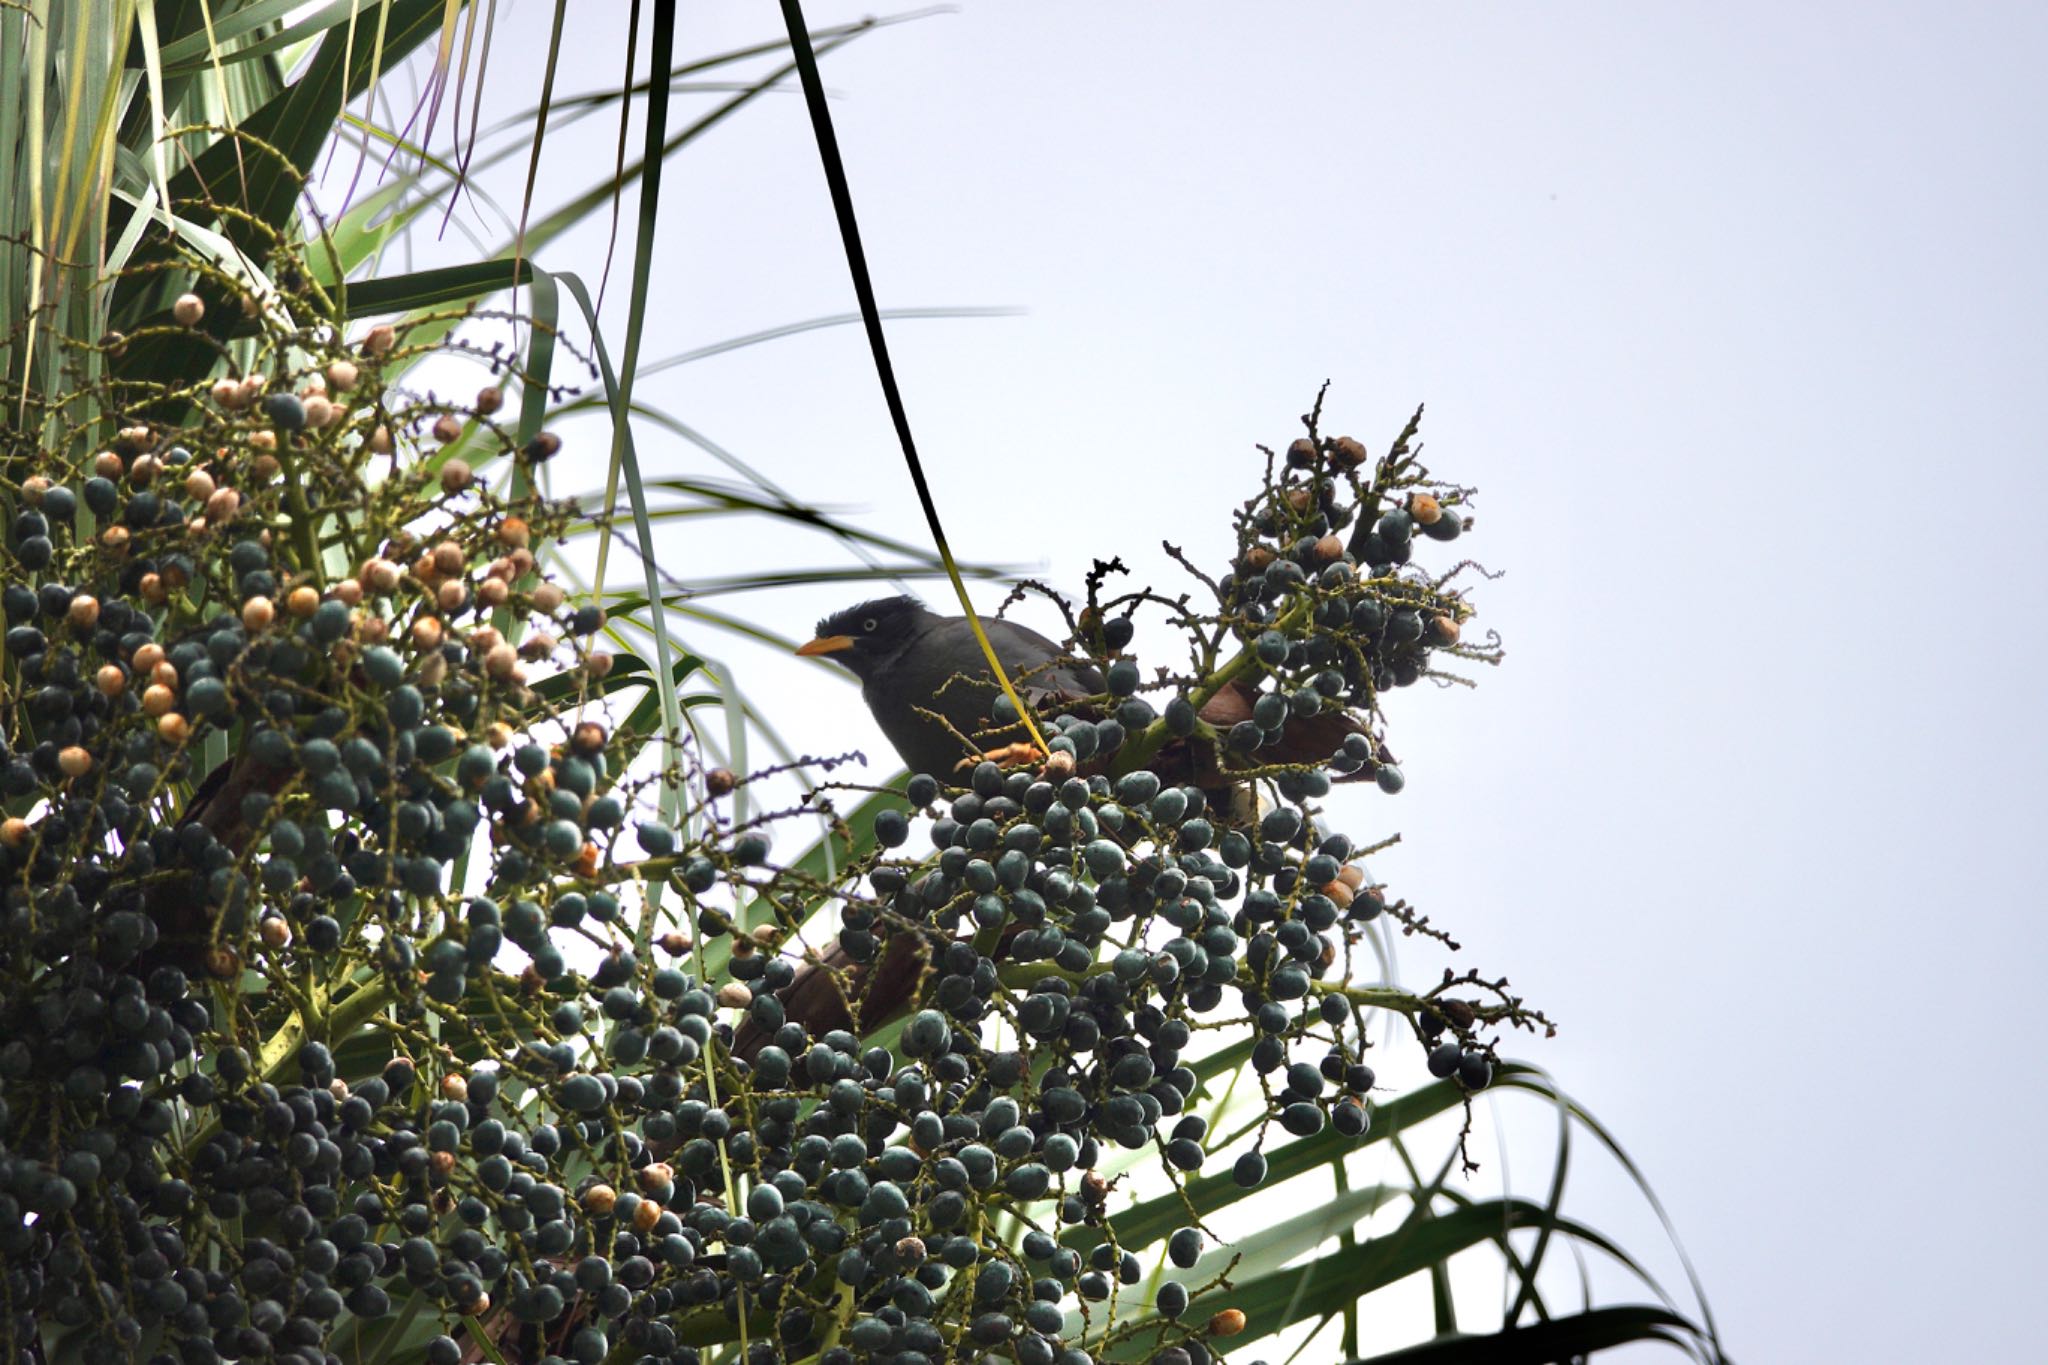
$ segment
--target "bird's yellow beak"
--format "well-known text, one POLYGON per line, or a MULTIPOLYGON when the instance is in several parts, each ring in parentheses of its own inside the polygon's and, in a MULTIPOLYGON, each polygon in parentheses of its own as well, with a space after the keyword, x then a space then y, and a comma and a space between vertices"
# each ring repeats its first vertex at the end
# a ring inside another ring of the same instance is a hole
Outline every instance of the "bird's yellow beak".
POLYGON ((811 657, 843 651, 852 648, 855 642, 854 637, 842 634, 816 638, 800 646, 795 652, 798 656, 811 657))

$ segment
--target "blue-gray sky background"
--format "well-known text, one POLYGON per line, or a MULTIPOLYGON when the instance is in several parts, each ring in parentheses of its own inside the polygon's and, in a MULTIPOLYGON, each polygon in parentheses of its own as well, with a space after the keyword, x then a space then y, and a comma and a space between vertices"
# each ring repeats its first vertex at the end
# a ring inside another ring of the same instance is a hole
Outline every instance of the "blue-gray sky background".
MULTIPOLYGON (((1330 425, 1380 450, 1419 400, 1432 466, 1482 490, 1472 552, 1506 575, 1475 598, 1509 652, 1476 692, 1412 689, 1389 704, 1409 790, 1354 800, 1354 827, 1405 836, 1373 869, 1459 932, 1468 964, 1503 971, 1564 1024, 1555 1041, 1515 1043, 1611 1125, 1658 1188, 1703 1274, 1732 1352, 1743 1361, 2024 1359, 2040 1349, 2022 1314, 2043 1276, 2032 997, 2044 963, 2040 884, 2019 854, 2040 827, 2043 432, 2048 423, 2045 9, 2023 5, 968 3, 962 10, 866 37, 825 66, 883 306, 1019 304, 1025 317, 893 325, 892 350, 939 503, 964 556, 1025 562, 1074 590, 1092 555, 1118 553, 1163 585, 1162 536, 1215 558, 1256 469, 1253 442, 1284 443, 1325 377, 1330 425)), ((852 305, 802 100, 771 95, 669 165, 645 359, 852 305)), ((812 501, 863 508, 865 524, 915 541, 924 535, 858 330, 840 328, 681 367, 641 391, 812 501)), ((850 687, 804 662, 731 646, 738 678, 804 750, 887 752, 850 687)), ((663 567, 684 581, 747 561, 828 562, 826 541, 675 531, 663 567)), ((503 5, 489 104, 508 112, 536 88, 547 6, 503 5)), ((578 3, 563 90, 601 90, 620 79, 624 6, 578 3)), ((617 128, 602 118, 547 146, 537 204, 555 203, 605 174, 617 128)), ((1649 1247, 1656 1229, 1623 1182, 1588 1159, 1573 1169, 1579 1216, 1649 1247)), ((686 5, 681 42, 696 55, 775 35, 774 5, 686 5)), ((798 634, 846 594, 790 592, 744 604, 798 634)), ((551 247, 541 263, 597 275, 603 223, 551 247)), ((642 455, 655 469, 712 471, 704 455, 648 430, 642 455)), ((631 198, 606 320, 616 340, 631 251, 631 198)), ((1547 1119, 1528 1109, 1507 1140, 1547 1143, 1547 1119)), ((485 185, 515 207, 524 159, 485 185)), ((814 24, 859 17, 859 6, 812 3, 814 24)))

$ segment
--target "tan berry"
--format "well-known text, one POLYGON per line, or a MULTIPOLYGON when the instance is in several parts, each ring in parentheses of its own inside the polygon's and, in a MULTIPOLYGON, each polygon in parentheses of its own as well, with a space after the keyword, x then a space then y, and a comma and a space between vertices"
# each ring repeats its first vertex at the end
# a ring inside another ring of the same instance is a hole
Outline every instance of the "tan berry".
POLYGON ((357 635, 364 644, 381 644, 388 638, 389 630, 388 622, 384 618, 372 615, 362 617, 357 626, 357 635))
POLYGON ((1416 493, 1409 499, 1409 510, 1415 522, 1423 526, 1433 525, 1441 519, 1442 511, 1441 504, 1434 496, 1424 493, 1416 493))
POLYGON ((536 585, 531 595, 534 608, 543 613, 552 614, 560 608, 566 599, 566 592, 558 585, 550 581, 536 585))
POLYGON ((1449 614, 1433 614, 1428 620, 1428 634, 1432 643, 1438 645, 1449 645, 1457 642, 1461 634, 1459 622, 1449 614))
POLYGON ((475 400, 476 411, 484 415, 494 414, 501 409, 503 402, 503 391, 494 385, 482 388, 478 393, 475 400))
POLYGON ((478 653, 485 653, 503 642, 503 636, 495 627, 484 625, 476 628, 469 636, 468 643, 472 651, 478 653))
POLYGON ((1336 439, 1331 446, 1331 455, 1335 463, 1349 469, 1355 469, 1367 462, 1368 454, 1362 443, 1351 437, 1345 436, 1336 439))
POLYGON ((179 325, 189 327, 197 325, 204 318, 205 308, 203 300, 196 294, 188 292, 180 296, 174 303, 172 309, 172 317, 179 325))
POLYGON ((32 505, 40 506, 51 482, 47 477, 40 475, 33 475, 23 481, 22 490, 25 498, 32 505))
POLYGON ((259 926, 259 933, 265 945, 274 950, 281 950, 290 944, 292 937, 290 926, 282 917, 272 916, 263 919, 259 926))
POLYGON ((110 697, 119 695, 125 690, 127 683, 127 675, 117 664, 106 664, 97 670, 94 681, 102 694, 110 697))
POLYGON ((611 672, 614 662, 612 654, 604 651, 594 651, 585 660, 584 667, 589 676, 595 679, 602 679, 611 672))
POLYGON ((580 1202, 586 1211, 595 1216, 602 1217, 610 1214, 617 1205, 617 1192, 609 1185, 600 1183, 591 1186, 583 1192, 580 1202))
POLYGON ((185 495, 194 501, 203 503, 212 497, 216 489, 215 481, 207 471, 196 469, 188 473, 184 482, 185 495))
POLYGON ((604 726, 596 722, 586 720, 575 724, 568 741, 572 752, 587 757, 600 753, 606 743, 607 735, 604 726))
POLYGON ((713 798, 720 798, 729 794, 736 789, 738 782, 736 774, 729 769, 720 767, 708 770, 705 775, 707 793, 713 798))
POLYGON ((468 463, 459 459, 451 459, 440 469, 439 482, 444 492, 453 495, 461 492, 469 487, 473 479, 473 471, 468 463))
POLYGON ((220 524, 232 521, 239 511, 241 501, 239 492, 231 488, 222 488, 215 491, 206 503, 206 515, 210 522, 220 524))
POLYGON ((152 669, 150 675, 152 683, 174 689, 179 685, 178 670, 168 660, 157 663, 152 669))
POLYGON ((1341 560, 1345 552, 1343 540, 1334 534, 1322 536, 1315 544, 1313 554, 1318 561, 1327 564, 1341 560))
POLYGON ((286 599, 286 608, 291 615, 298 618, 309 618, 314 614, 321 602, 317 590, 307 584, 292 588, 286 599))
POLYGON ((93 627, 97 621, 100 613, 100 604, 96 598, 88 594, 80 594, 72 599, 67 610, 67 619, 73 627, 82 630, 87 630, 93 627))
POLYGON ((332 402, 324 395, 316 394, 303 399, 303 405, 306 426, 313 428, 324 428, 333 421, 336 410, 332 402))
POLYGON ((368 446, 375 454, 390 454, 393 449, 393 443, 389 427, 381 423, 373 429, 368 438, 368 446))
POLYGON ((379 557, 365 561, 358 578, 368 590, 379 595, 387 595, 397 588, 402 578, 402 572, 398 565, 386 559, 379 557))
POLYGON ((378 324, 370 329, 362 343, 364 353, 373 356, 383 356, 391 351, 396 341, 395 329, 389 324, 378 324))
POLYGON ((157 727, 160 737, 168 743, 181 744, 189 737, 190 727, 186 717, 176 712, 170 712, 158 718, 157 727))
POLYGON ((516 517, 506 517, 497 525, 496 534, 501 543, 515 547, 525 547, 530 542, 530 528, 523 519, 516 517))
POLYGON ((468 587, 458 579, 451 579, 441 583, 436 592, 436 601, 443 612, 453 612, 461 610, 466 604, 468 597, 468 587))
POLYGON ((438 417, 433 425, 431 433, 435 440, 445 445, 458 439, 462 433, 463 425, 460 419, 451 413, 444 413, 438 417))
POLYGON ((526 447, 527 456, 536 461, 543 461, 551 458, 560 451, 561 443, 560 438, 552 432, 543 431, 536 434, 526 447))
POLYGON ((1226 1337, 1238 1335, 1244 1331, 1247 1322, 1244 1312, 1235 1308, 1227 1308, 1215 1314, 1209 1321, 1208 1329, 1212 1335, 1226 1337))
POLYGON ((165 660, 166 652, 160 644, 154 641, 149 641, 137 647, 130 657, 131 666, 139 673, 148 673, 165 660))
POLYGON ((433 561, 435 569, 443 575, 453 575, 462 572, 467 562, 467 557, 462 547, 453 541, 443 541, 433 549, 433 561))
POLYGON ((73 778, 80 777, 91 771, 93 764, 92 754, 81 746, 73 745, 63 748, 58 755, 58 763, 60 770, 65 776, 73 778))
POLYGON ((508 557, 511 563, 514 578, 523 577, 532 572, 535 566, 535 561, 531 551, 523 547, 514 550, 508 557))
POLYGON ((353 362, 346 360, 337 360, 329 364, 325 372, 327 382, 334 390, 346 392, 353 389, 357 383, 359 372, 357 367, 353 362))
POLYGON ((444 631, 439 618, 428 616, 416 618, 411 629, 411 636, 416 647, 425 650, 438 649, 443 642, 444 631))
POLYGON ((477 599, 485 609, 495 609, 504 605, 510 597, 510 588, 502 578, 488 578, 477 588, 477 599))
POLYGON ((752 993, 746 985, 738 982, 729 982, 721 986, 717 994, 717 1002, 720 1006, 731 1007, 745 1007, 750 1005, 753 998, 752 993))
POLYGON ((502 680, 510 678, 517 664, 517 651, 510 644, 501 642, 488 651, 484 660, 486 672, 491 676, 502 680))
POLYGON ((119 526, 108 527, 100 536, 100 543, 111 552, 117 555, 126 554, 132 536, 127 527, 119 526))
POLYGON ((33 831, 27 821, 18 817, 10 817, 0 822, 0 842, 10 847, 22 847, 27 843, 33 831))
POLYGON ((536 632, 521 643, 520 653, 523 658, 530 660, 544 659, 554 651, 557 642, 545 632, 536 632))
POLYGON ((97 476, 111 480, 119 480, 124 470, 124 462, 120 456, 110 451, 102 451, 95 456, 94 471, 97 476))
POLYGON ((632 1220, 636 1230, 643 1235, 651 1231, 662 1215, 664 1211, 660 1205, 650 1199, 642 1201, 634 1210, 632 1220))
POLYGON ((506 722, 493 722, 485 728, 485 737, 487 745, 494 750, 504 750, 514 737, 514 731, 506 722))
POLYGON ((443 1077, 440 1084, 441 1093, 444 1099, 453 1102, 467 1102, 469 1090, 465 1076, 457 1074, 448 1074, 443 1077))
POLYGON ((437 651, 427 656, 417 667, 418 680, 422 685, 430 687, 437 685, 445 678, 449 667, 446 656, 437 651))
POLYGON ((247 439, 250 446, 261 452, 273 451, 277 444, 276 432, 266 429, 249 433, 247 439))
POLYGON ((203 957, 203 963, 208 975, 217 980, 233 980, 241 974, 242 964, 238 953, 227 945, 218 945, 209 946, 203 957))
POLYGON ((345 578, 334 585, 333 596, 351 607, 359 606, 364 596, 361 584, 353 578, 345 578))
POLYGON ((225 377, 216 381, 211 388, 211 397, 218 406, 231 411, 238 410, 246 406, 241 394, 241 390, 238 381, 225 377))
POLYGON ((244 293, 239 296, 238 302, 240 310, 245 317, 253 319, 261 315, 263 308, 262 300, 252 293, 244 293))

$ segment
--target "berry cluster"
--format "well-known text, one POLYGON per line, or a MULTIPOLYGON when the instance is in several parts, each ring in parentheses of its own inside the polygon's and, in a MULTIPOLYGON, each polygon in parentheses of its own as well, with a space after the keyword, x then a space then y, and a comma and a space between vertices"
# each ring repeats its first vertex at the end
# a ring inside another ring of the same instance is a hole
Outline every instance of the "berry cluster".
MULTIPOLYGON (((1158 712, 1128 650, 1144 595, 1088 605, 1075 644, 1104 667, 1108 694, 1050 722, 1052 753, 1016 771, 984 762, 957 788, 924 774, 840 831, 836 858, 775 862, 769 822, 735 823, 725 801, 741 778, 697 766, 641 718, 613 724, 604 697, 647 676, 591 646, 605 618, 546 579, 538 554, 575 514, 521 491, 555 438, 500 425, 496 384, 462 406, 407 400, 395 383, 412 350, 390 325, 348 342, 314 293, 246 309, 240 362, 151 403, 73 461, 67 441, 7 447, 0 722, 0 1337, 11 1359, 329 1365, 344 1354, 455 1365, 487 1359, 693 1365, 728 1343, 748 1365, 1208 1363, 1256 1324, 1230 1302, 1229 1258, 1193 1225, 1166 1240, 1169 1262, 1208 1274, 1136 1299, 1145 1266, 1113 1233, 1114 1165, 1144 1151, 1181 1182, 1235 1143, 1229 1178, 1257 1186, 1276 1144, 1370 1131, 1366 1010, 1403 1012, 1468 1089, 1489 1082, 1484 1026, 1536 1019, 1509 996, 1488 1004, 1359 985, 1352 954, 1381 917, 1405 920, 1315 804, 1347 776, 1400 786, 1385 746, 1356 714, 1457 644, 1463 601, 1397 568, 1414 536, 1456 534, 1455 494, 1404 489, 1419 476, 1397 455, 1361 484, 1345 443, 1312 440, 1241 518, 1239 558, 1209 614, 1167 603, 1196 657, 1158 712), (1259 1092, 1248 1140, 1209 1131, 1205 1082, 1239 1042, 1259 1092), (900 1009, 871 990, 891 966, 910 975, 900 1009), (1230 795, 1256 780, 1277 800, 1245 816, 1230 795), (1228 691, 1247 712, 1221 727, 1209 705, 1228 691), (639 801, 648 782, 667 783, 663 819, 639 801), (823 916, 839 931, 830 952, 806 945, 823 916)), ((165 310, 165 334, 203 328, 210 304, 193 294, 165 310)))

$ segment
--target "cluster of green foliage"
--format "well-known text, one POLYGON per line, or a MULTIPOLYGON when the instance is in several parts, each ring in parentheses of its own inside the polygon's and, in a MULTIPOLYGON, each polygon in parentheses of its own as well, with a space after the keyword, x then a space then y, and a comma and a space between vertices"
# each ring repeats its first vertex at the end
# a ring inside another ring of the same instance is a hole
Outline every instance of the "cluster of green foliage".
MULTIPOLYGON (((474 267, 385 275, 378 254, 435 198, 407 175, 322 227, 301 216, 298 196, 349 101, 468 9, 419 0, 327 6, 295 21, 270 1, 139 4, 0 9, 0 200, 5 200, 0 709, 0 1341, 20 1360, 555 1362, 1205 1362, 1336 1317, 1355 1356, 1366 1296, 1419 1271, 1440 1284, 1438 1353, 1576 1350, 1645 1337, 1712 1346, 1668 1305, 1548 1312, 1535 1278, 1552 1238, 1617 1250, 1548 1201, 1469 1199, 1413 1168, 1403 1135, 1490 1085, 1558 1097, 1541 1074, 1498 1057, 1496 1028, 1543 1020, 1476 972, 1416 993, 1384 981, 1388 924, 1428 926, 1374 883, 1323 808, 1334 781, 1402 782, 1379 735, 1382 697, 1454 657, 1496 658, 1464 640, 1471 602, 1410 556, 1459 534, 1469 491, 1432 479, 1401 434, 1380 460, 1309 423, 1237 516, 1236 556, 1200 601, 1088 586, 1066 646, 1104 671, 1104 694, 1034 723, 1051 753, 875 789, 818 785, 796 813, 757 815, 750 764, 726 764, 693 713, 716 706, 774 744, 773 729, 684 636, 707 625, 771 634, 663 588, 652 553, 663 514, 716 512, 824 527, 858 549, 930 573, 936 559, 834 523, 767 483, 643 479, 628 422, 662 159, 716 118, 670 133, 667 80, 650 83, 646 157, 522 234, 533 249, 637 177, 643 219, 621 364, 591 327, 603 404, 550 386, 568 351, 555 310, 565 294, 590 316, 582 282, 522 263, 518 239, 474 267), (1521 1288, 1499 1337, 1449 1334, 1447 1263, 1491 1243, 1521 1288), (596 507, 545 495, 562 419, 610 408, 612 472, 596 507), (1335 1176, 1336 1197, 1223 1247, 1217 1223, 1258 1190, 1335 1176), (465 342, 474 300, 525 282, 524 351, 465 342), (584 584, 575 542, 617 534, 641 559, 643 592, 584 584), (1367 1058, 1388 1018, 1440 1080, 1392 1097, 1367 1058), (480 358, 493 372, 459 402, 407 388, 425 358, 480 358), (901 1008, 864 1009, 865 974, 914 946, 916 987, 901 1008), (1400 1152, 1413 1184, 1349 1188, 1345 1154, 1379 1143, 1400 1152), (1346 713, 1367 718, 1312 762, 1270 760, 1287 736, 1346 713), (1233 688, 1249 713, 1218 731, 1202 708, 1233 688), (814 846, 778 857, 800 816, 828 830, 814 846), (1142 618, 1148 655, 1187 658, 1145 679, 1133 652, 1142 618), (1161 782, 1161 755, 1200 751, 1200 771, 1161 782), (1368 1241, 1357 1224, 1398 1203, 1410 1216, 1368 1241), (1247 814, 1217 797, 1256 784, 1268 804, 1247 814), (827 981, 837 1014, 801 1004, 805 982, 827 981)), ((653 60, 674 76, 672 4, 659 4, 653 60)), ((797 58, 732 98, 733 106, 809 60, 810 39, 791 27, 797 58)))

